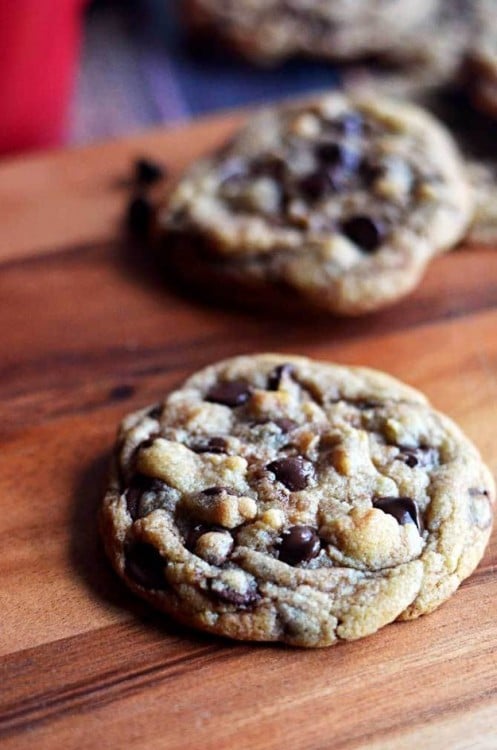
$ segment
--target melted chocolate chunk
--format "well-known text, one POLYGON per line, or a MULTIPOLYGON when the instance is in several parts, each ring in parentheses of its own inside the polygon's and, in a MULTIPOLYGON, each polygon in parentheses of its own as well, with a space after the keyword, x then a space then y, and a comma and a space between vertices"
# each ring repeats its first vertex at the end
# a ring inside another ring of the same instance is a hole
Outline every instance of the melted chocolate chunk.
POLYGON ((428 469, 433 468, 438 464, 438 451, 434 448, 420 447, 414 449, 406 448, 402 448, 400 453, 397 458, 402 461, 411 468, 419 467, 428 469))
POLYGON ((133 235, 139 238, 148 237, 150 230, 154 213, 153 205, 147 197, 143 195, 138 195, 131 200, 128 206, 126 219, 129 232, 133 235))
POLYGON ((163 405, 159 404, 150 409, 147 414, 151 419, 159 419, 162 413, 162 406, 163 405))
POLYGON ((295 371, 295 369, 293 365, 289 363, 285 363, 274 368, 274 370, 269 374, 268 378, 267 389, 271 391, 277 391, 280 387, 282 382, 287 378, 291 378, 295 371))
POLYGON ((164 577, 164 569, 166 562, 155 547, 150 544, 142 542, 137 542, 128 547, 126 553, 125 574, 140 586, 148 590, 164 590, 168 587, 164 577))
POLYGON ((360 174, 368 186, 372 185, 375 182, 384 175, 384 167, 381 165, 368 159, 364 159, 360 166, 360 174))
POLYGON ((224 405, 234 408, 242 405, 246 403, 250 397, 252 388, 245 379, 240 379, 233 381, 226 381, 215 384, 208 392, 205 398, 207 401, 224 405))
POLYGON ((191 529, 186 533, 184 542, 187 549, 194 551, 197 542, 200 537, 212 529, 210 527, 202 524, 203 525, 198 525, 191 529))
POLYGON ((370 399, 359 399, 350 402, 355 406, 361 411, 365 411, 381 407, 382 406, 381 402, 370 399))
POLYGON ((320 169, 307 175, 300 180, 298 184, 298 187, 305 197, 311 200, 318 200, 324 197, 334 190, 335 185, 329 171, 325 169, 320 169))
POLYGON ((154 443, 156 439, 160 437, 160 433, 156 432, 152 434, 148 437, 148 438, 144 440, 137 446, 136 451, 137 452, 141 451, 139 450, 150 448, 154 443))
POLYGON ((138 457, 141 450, 143 449, 150 448, 158 437, 160 437, 160 432, 152 432, 149 437, 137 445, 133 451, 130 461, 131 470, 128 474, 128 477, 134 474, 137 470, 138 457))
POLYGON ((331 141, 321 143, 316 146, 315 152, 318 159, 327 166, 334 167, 342 167, 348 171, 355 171, 358 166, 360 158, 358 152, 354 149, 350 148, 347 144, 331 141))
POLYGON ((133 479, 130 487, 126 491, 125 496, 126 504, 128 512, 134 522, 139 516, 139 512, 138 507, 140 499, 141 499, 142 491, 139 487, 133 486, 136 479, 133 479))
POLYGON ((291 528, 283 534, 282 540, 279 549, 279 559, 284 562, 290 565, 294 565, 311 560, 319 554, 320 548, 320 541, 316 531, 311 527, 302 525, 298 525, 291 528))
POLYGON ((162 480, 139 474, 132 479, 130 484, 125 493, 125 498, 128 511, 133 521, 137 520, 155 509, 153 506, 160 507, 160 500, 162 496, 170 490, 169 486, 162 480), (147 495, 153 495, 152 502, 145 502, 150 499, 145 497, 147 495))
POLYGON ((335 166, 343 163, 343 156, 344 146, 337 142, 324 142, 316 144, 315 151, 316 157, 325 164, 335 166))
POLYGON ((366 252, 373 252, 378 249, 382 242, 385 235, 385 229, 384 224, 380 220, 365 216, 358 215, 347 219, 342 225, 342 231, 348 238, 366 252))
POLYGON ((413 499, 406 497, 384 497, 376 499, 373 503, 374 507, 394 517, 400 525, 405 525, 411 523, 416 525, 420 533, 423 531, 423 525, 419 509, 416 503, 413 499))
POLYGON ((166 177, 166 171, 164 167, 158 163, 147 158, 136 159, 134 173, 135 171, 135 179, 137 183, 145 186, 153 184, 162 180, 166 177))
POLYGON ((226 586, 218 586, 214 578, 210 583, 210 591, 219 599, 224 602, 234 605, 239 608, 247 608, 257 603, 260 598, 260 594, 255 587, 250 589, 243 594, 232 589, 226 586))
POLYGON ((304 460, 300 455, 296 457, 289 457, 278 459, 268 464, 266 468, 275 475, 276 479, 286 486, 291 491, 300 491, 307 487, 312 471, 312 466, 309 462, 304 460))
POLYGON ((286 175, 287 168, 285 161, 277 156, 271 155, 265 155, 253 161, 251 167, 251 173, 256 176, 267 176, 272 178, 279 182, 283 181, 286 175))
POLYGON ((191 449, 197 453, 203 453, 226 454, 228 451, 228 444, 225 438, 216 436, 206 439, 200 440, 192 444, 191 449))

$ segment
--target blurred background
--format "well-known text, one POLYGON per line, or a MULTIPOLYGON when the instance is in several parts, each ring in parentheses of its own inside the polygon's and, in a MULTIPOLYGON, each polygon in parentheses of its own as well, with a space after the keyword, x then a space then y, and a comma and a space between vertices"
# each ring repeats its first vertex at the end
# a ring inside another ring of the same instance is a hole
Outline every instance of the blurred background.
POLYGON ((126 134, 149 127, 176 122, 217 110, 261 102, 334 84, 335 75, 327 63, 293 61, 275 69, 258 69, 234 57, 228 60, 226 51, 192 42, 181 27, 179 16, 180 0, 6 0, 0 0, 0 99, 3 111, 0 126, 0 155, 61 145, 78 145, 126 134))

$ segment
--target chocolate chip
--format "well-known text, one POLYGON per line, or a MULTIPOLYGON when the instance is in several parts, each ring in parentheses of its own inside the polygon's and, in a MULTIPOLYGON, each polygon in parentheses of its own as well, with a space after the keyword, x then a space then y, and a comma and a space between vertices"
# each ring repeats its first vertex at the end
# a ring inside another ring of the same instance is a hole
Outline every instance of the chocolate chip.
POLYGON ((411 468, 418 466, 419 460, 417 455, 417 451, 413 449, 405 449, 399 454, 398 458, 404 462, 404 463, 411 468))
POLYGON ((315 148, 315 153, 318 159, 328 165, 334 165, 341 164, 344 147, 340 144, 336 142, 324 142, 322 143, 318 143, 315 148))
POLYGON ((129 398, 134 394, 136 390, 134 386, 128 385, 123 384, 112 388, 109 394, 109 399, 118 401, 125 400, 129 398))
POLYGON ((334 189, 334 184, 329 172, 328 170, 320 169, 301 178, 298 184, 299 190, 303 193, 305 197, 311 200, 317 200, 323 198, 334 189))
POLYGON ((208 526, 202 525, 198 525, 193 528, 189 529, 185 536, 185 545, 187 549, 193 551, 199 538, 204 534, 211 530, 208 526))
POLYGON ((245 404, 251 396, 251 388, 248 382, 244 379, 240 379, 233 381, 226 381, 215 384, 208 392, 205 399, 210 402, 222 404, 233 408, 245 404))
POLYGON ((210 583, 210 590, 220 600, 234 605, 240 608, 247 608, 253 605, 260 600, 260 595, 255 586, 242 593, 235 591, 227 586, 219 584, 216 579, 212 579, 210 583))
POLYGON ((354 171, 357 167, 359 163, 359 156, 358 152, 347 145, 334 142, 324 142, 317 145, 315 151, 317 158, 322 162, 328 166, 341 167, 349 171, 354 171))
POLYGON ((141 507, 144 496, 150 493, 157 496, 161 495, 170 489, 166 483, 159 479, 149 477, 140 474, 134 476, 125 492, 125 498, 128 511, 133 521, 138 519, 152 511, 147 507, 141 507))
POLYGON ((275 475, 276 479, 286 486, 291 491, 299 491, 304 489, 308 484, 310 476, 312 472, 312 465, 299 456, 297 457, 288 457, 276 460, 267 465, 267 469, 275 475))
POLYGON ((137 237, 143 238, 148 236, 151 226, 154 213, 154 209, 152 204, 146 196, 139 195, 132 198, 128 206, 127 213, 127 225, 130 233, 137 237))
POLYGON ((350 402, 357 408, 362 411, 365 411, 380 407, 382 406, 381 402, 369 399, 358 399, 350 402))
POLYGON ((268 377, 267 389, 271 391, 277 391, 280 387, 283 380, 287 378, 291 378, 295 371, 295 367, 289 363, 285 363, 274 368, 268 377))
POLYGON ((126 491, 125 498, 128 512, 134 522, 139 516, 138 513, 138 504, 141 497, 141 492, 135 488, 131 488, 126 491))
POLYGON ((382 221, 366 216, 357 215, 350 218, 342 223, 342 231, 348 238, 363 250, 371 253, 379 248, 385 235, 385 228, 382 221))
POLYGON ((154 444, 156 440, 161 435, 157 432, 151 434, 148 438, 142 441, 137 447, 136 451, 138 452, 144 449, 146 449, 150 448, 154 444))
POLYGON ((362 162, 360 166, 360 174, 368 186, 369 186, 375 182, 384 175, 384 169, 381 165, 366 158, 362 162))
POLYGON ((220 526, 215 525, 209 526, 204 524, 200 524, 189 530, 186 536, 185 541, 185 545, 188 549, 193 551, 199 538, 205 534, 210 532, 229 533, 227 530, 220 526))
POLYGON ((126 551, 125 574, 143 588, 148 589, 164 590, 168 587, 164 577, 164 569, 166 562, 155 547, 150 544, 142 542, 138 542, 131 545, 126 551))
POLYGON ((164 179, 166 175, 166 169, 158 163, 147 158, 140 158, 136 160, 134 170, 136 183, 143 185, 151 185, 164 179))
POLYGON ((432 468, 438 464, 438 452, 435 448, 419 447, 414 449, 408 448, 402 448, 397 458, 402 461, 411 468, 417 467, 424 468, 432 468))
POLYGON ((191 449, 197 453, 202 453, 225 454, 228 452, 228 443, 223 437, 212 437, 211 438, 200 440, 192 444, 191 449))
POLYGON ((298 525, 291 528, 283 534, 282 540, 279 549, 279 559, 288 564, 295 565, 312 559, 318 555, 320 550, 320 541, 316 531, 311 527, 302 525, 298 525))
POLYGON ((254 160, 251 165, 251 173, 256 176, 267 176, 272 178, 279 182, 283 181, 286 174, 287 168, 285 161, 278 156, 270 155, 266 155, 254 160))
POLYGON ((126 503, 128 512, 134 522, 138 517, 138 505, 144 490, 142 483, 149 478, 139 475, 132 479, 130 486, 126 489, 125 496, 126 503))
POLYGON ((298 423, 291 419, 287 418, 276 419, 274 423, 279 427, 282 432, 286 434, 290 432, 298 427, 298 423))
POLYGON ((162 413, 162 405, 160 404, 153 407, 147 412, 147 416, 151 418, 152 419, 156 419, 157 421, 160 417, 162 413))
POLYGON ((400 525, 415 524, 421 533, 423 529, 422 521, 418 506, 413 499, 406 497, 385 497, 376 499, 373 503, 374 507, 394 517, 400 525))

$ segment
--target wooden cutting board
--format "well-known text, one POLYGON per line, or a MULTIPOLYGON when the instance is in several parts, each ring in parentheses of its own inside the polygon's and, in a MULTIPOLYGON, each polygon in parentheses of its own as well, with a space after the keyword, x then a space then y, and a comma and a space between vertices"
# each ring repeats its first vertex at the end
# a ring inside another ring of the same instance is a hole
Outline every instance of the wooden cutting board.
POLYGON ((95 514, 117 421, 128 411, 157 400, 188 373, 216 359, 244 352, 284 351, 384 369, 426 392, 435 405, 456 419, 478 445, 495 474, 497 466, 497 248, 465 247, 434 262, 418 292, 389 310, 360 320, 284 321, 210 308, 180 297, 158 279, 145 255, 125 247, 119 226, 128 191, 124 184, 133 157, 144 154, 166 161, 174 175, 200 153, 220 142, 244 116, 239 114, 105 145, 3 162, 0 168, 0 399, 0 487, 2 506, 0 525, 0 735, 2 748, 140 748, 265 749, 277 748, 401 750, 405 748, 495 749, 497 745, 497 535, 493 538, 482 565, 451 600, 435 613, 412 623, 396 624, 365 640, 318 651, 294 650, 280 646, 235 644, 175 626, 126 591, 105 562, 96 535, 95 514))

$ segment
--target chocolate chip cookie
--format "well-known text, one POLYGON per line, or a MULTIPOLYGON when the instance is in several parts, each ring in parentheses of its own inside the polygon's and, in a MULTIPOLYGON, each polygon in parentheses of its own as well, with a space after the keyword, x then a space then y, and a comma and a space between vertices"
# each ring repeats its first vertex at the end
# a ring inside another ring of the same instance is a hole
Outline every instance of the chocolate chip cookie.
POLYGON ((322 363, 300 357, 272 355, 242 356, 216 364, 192 376, 161 403, 127 417, 121 425, 110 483, 101 508, 101 526, 106 548, 114 567, 133 591, 183 623, 235 639, 284 642, 297 646, 324 646, 369 635, 395 619, 412 619, 433 610, 449 597, 478 564, 490 534, 495 490, 493 480, 475 447, 448 418, 436 412, 421 393, 378 371, 322 363))
POLYGON ((494 0, 475 0, 473 11, 475 15, 475 28, 472 45, 465 62, 463 72, 463 81, 470 98, 475 106, 493 117, 497 117, 497 8, 494 0))
POLYGON ((472 196, 452 137, 434 118, 416 106, 383 98, 363 98, 337 93, 270 109, 256 115, 228 145, 197 164, 180 180, 159 217, 159 233, 163 234, 160 256, 189 285, 260 306, 270 304, 309 306, 347 315, 363 314, 394 302, 417 285, 431 256, 454 245, 464 235, 472 215, 472 196))
POLYGON ((389 55, 401 47, 399 36, 409 33, 411 37, 434 13, 439 5, 439 0, 317 0, 306 0, 184 0, 184 17, 190 28, 224 41, 237 51, 254 62, 272 63, 297 55, 342 60, 375 55, 382 56, 389 55))

